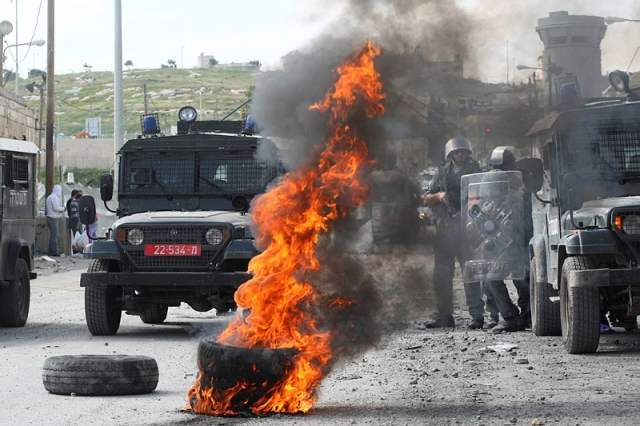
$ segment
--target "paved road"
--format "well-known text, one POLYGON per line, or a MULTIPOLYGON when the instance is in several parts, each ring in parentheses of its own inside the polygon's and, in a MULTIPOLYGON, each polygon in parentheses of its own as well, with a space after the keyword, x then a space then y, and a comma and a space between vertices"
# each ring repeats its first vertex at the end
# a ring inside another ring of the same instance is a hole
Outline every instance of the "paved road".
MULTIPOLYGON (((170 308, 166 325, 145 325, 136 317, 124 316, 120 331, 115 336, 95 337, 88 333, 84 320, 83 291, 78 285, 80 273, 88 264, 87 260, 62 258, 59 263, 38 262, 40 277, 32 283, 32 308, 27 326, 19 329, 0 329, 0 425, 245 425, 350 425, 354 424, 393 425, 598 425, 637 425, 640 414, 640 332, 620 332, 602 337, 597 355, 575 356, 565 354, 559 337, 537 338, 528 331, 503 335, 465 329, 467 314, 459 309, 455 313, 458 326, 455 330, 425 330, 423 324, 431 310, 423 310, 384 338, 380 344, 352 359, 342 361, 322 383, 317 403, 307 415, 277 415, 257 419, 198 416, 180 411, 185 403, 185 396, 197 373, 196 348, 200 337, 221 332, 230 317, 214 317, 212 313, 198 313, 186 307, 170 308), (41 378, 43 362, 50 356, 72 354, 108 354, 112 353, 146 355, 156 358, 160 371, 159 387, 151 394, 120 397, 79 397, 52 395, 45 391, 41 378), (484 348, 500 343, 518 345, 512 352, 496 353, 484 348)), ((390 280, 398 276, 401 282, 393 282, 398 294, 408 290, 419 300, 415 285, 410 285, 407 278, 424 273, 424 255, 411 256, 401 255, 395 264, 387 253, 379 277, 390 280)), ((464 305, 462 286, 458 283, 455 290, 456 305, 464 305)), ((368 269, 374 270, 375 258, 368 269)))
POLYGON ((179 411, 185 404, 185 396, 197 373, 196 348, 200 337, 223 329, 228 319, 224 317, 215 318, 213 313, 198 313, 186 307, 170 309, 166 324, 160 325, 144 325, 139 318, 124 315, 119 333, 114 336, 93 337, 86 328, 84 314, 84 290, 79 287, 80 275, 88 264, 87 260, 66 258, 55 264, 39 260, 39 279, 32 281, 31 308, 28 323, 23 329, 0 328, 0 398, 2 405, 0 412, 0 425, 104 425, 145 424, 161 421, 171 424, 184 420, 185 414, 179 411), (161 374, 157 390, 147 395, 119 397, 77 397, 53 395, 45 391, 42 382, 42 367, 46 357, 62 355, 97 354, 112 354, 149 355, 156 359, 161 374))

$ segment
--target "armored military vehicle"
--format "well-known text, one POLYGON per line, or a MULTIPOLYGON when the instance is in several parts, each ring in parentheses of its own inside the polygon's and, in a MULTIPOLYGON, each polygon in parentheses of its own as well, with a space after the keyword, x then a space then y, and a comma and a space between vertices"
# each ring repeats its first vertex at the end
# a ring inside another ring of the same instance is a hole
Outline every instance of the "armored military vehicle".
MULTIPOLYGON (((99 237, 84 250, 84 256, 93 260, 87 272, 81 275, 81 286, 85 288, 85 310, 87 326, 93 335, 111 335, 117 332, 123 311, 130 315, 138 315, 144 323, 161 324, 167 317, 168 308, 185 303, 198 312, 227 311, 235 307, 234 294, 237 288, 250 278, 248 263, 258 253, 250 227, 249 204, 256 195, 264 192, 267 185, 283 171, 278 162, 260 158, 258 152, 269 147, 272 153, 276 147, 269 141, 244 128, 241 122, 211 121, 196 121, 197 113, 191 106, 180 109, 177 135, 167 136, 159 134, 157 116, 149 115, 142 118, 142 137, 127 141, 120 151, 116 183, 110 174, 101 177, 101 197, 106 206, 117 185, 118 218, 105 237, 99 237)), ((95 204, 91 197, 81 197, 81 222, 90 224, 95 218, 95 204)))
POLYGON ((640 119, 639 87, 630 87, 628 74, 616 70, 610 76, 611 85, 617 90, 628 94, 627 98, 614 98, 592 102, 576 99, 565 103, 536 123, 528 133, 531 138, 533 155, 541 160, 543 185, 533 198, 533 214, 534 236, 530 243, 530 276, 532 323, 533 332, 538 336, 561 335, 567 353, 593 353, 598 349, 601 324, 632 330, 637 328, 637 318, 640 312, 640 119))
POLYGON ((33 252, 35 244, 37 186, 35 181, 36 159, 39 150, 33 142, 0 138, 0 176, 1 182, 0 193, 0 327, 21 327, 26 324, 30 306, 30 280, 38 277, 34 270, 33 252))

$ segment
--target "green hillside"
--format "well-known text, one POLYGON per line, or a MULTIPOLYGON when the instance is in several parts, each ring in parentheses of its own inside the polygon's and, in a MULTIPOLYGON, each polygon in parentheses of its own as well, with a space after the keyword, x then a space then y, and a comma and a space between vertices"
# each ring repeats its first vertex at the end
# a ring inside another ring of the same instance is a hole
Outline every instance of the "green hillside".
MULTIPOLYGON (((177 123, 177 112, 182 106, 189 105, 196 107, 200 118, 207 119, 221 118, 246 100, 253 85, 253 72, 197 68, 192 69, 163 68, 159 69, 133 69, 124 71, 123 82, 124 101, 125 139, 134 137, 140 130, 140 115, 144 113, 143 85, 147 84, 148 102, 148 113, 160 113, 160 122, 163 132, 169 132, 171 126, 177 123)), ((55 119, 59 134, 73 136, 85 129, 85 118, 101 117, 102 137, 112 138, 114 125, 113 120, 114 101, 113 94, 114 79, 112 72, 83 72, 83 73, 56 75, 56 114, 55 119)), ((31 81, 41 83, 40 76, 21 82, 21 95, 25 97, 29 106, 38 112, 40 103, 40 98, 37 88, 32 95, 23 85, 31 81)), ((246 112, 246 107, 227 118, 229 120, 240 120, 246 112)))

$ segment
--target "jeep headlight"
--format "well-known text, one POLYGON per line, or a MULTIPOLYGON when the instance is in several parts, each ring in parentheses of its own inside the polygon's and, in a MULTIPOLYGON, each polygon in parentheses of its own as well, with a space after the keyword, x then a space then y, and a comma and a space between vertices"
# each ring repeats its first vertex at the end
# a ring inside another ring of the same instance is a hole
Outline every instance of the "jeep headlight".
POLYGON ((219 228, 210 228, 206 233, 205 238, 206 240, 209 244, 214 245, 220 244, 223 240, 223 231, 219 228))
POLYGON ((621 230, 627 234, 634 235, 640 235, 640 216, 636 214, 629 214, 622 217, 621 224, 621 230))
POLYGON ((142 244, 144 240, 144 236, 142 230, 135 228, 128 230, 127 237, 127 239, 130 244, 134 245, 138 245, 142 244))

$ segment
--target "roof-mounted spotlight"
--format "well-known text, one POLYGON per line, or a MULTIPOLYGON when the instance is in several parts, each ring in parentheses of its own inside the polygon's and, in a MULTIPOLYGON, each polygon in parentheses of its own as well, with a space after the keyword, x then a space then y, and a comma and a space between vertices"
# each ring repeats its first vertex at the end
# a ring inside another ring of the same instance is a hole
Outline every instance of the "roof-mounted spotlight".
POLYGON ((197 118, 197 112, 195 108, 191 106, 184 106, 178 111, 179 120, 186 123, 190 123, 194 122, 197 118))
POLYGON ((609 81, 613 89, 619 92, 629 92, 629 83, 630 79, 629 74, 623 71, 619 70, 615 70, 609 73, 609 81))

